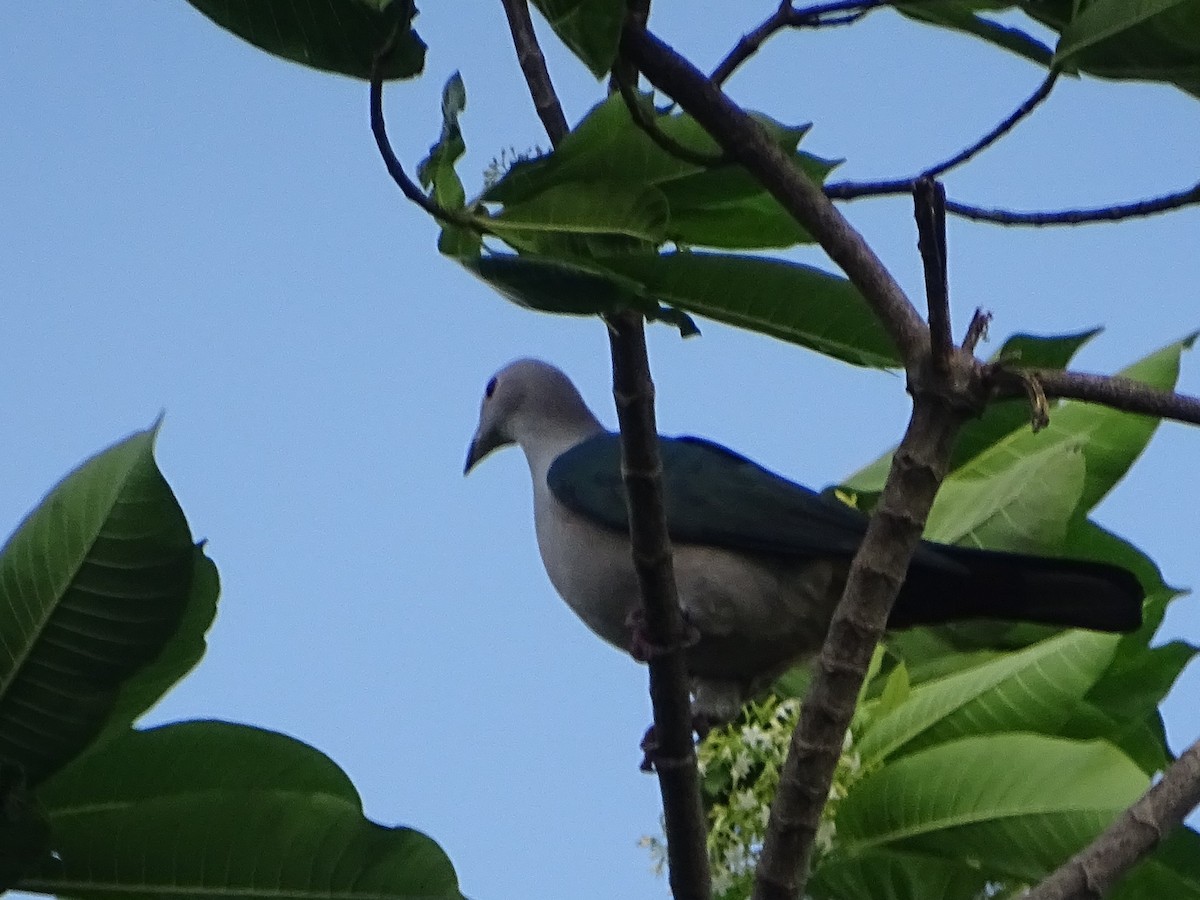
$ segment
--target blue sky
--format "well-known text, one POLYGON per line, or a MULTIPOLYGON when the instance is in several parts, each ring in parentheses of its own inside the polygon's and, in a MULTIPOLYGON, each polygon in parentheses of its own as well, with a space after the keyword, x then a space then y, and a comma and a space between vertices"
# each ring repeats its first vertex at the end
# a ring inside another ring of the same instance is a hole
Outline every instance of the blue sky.
MULTIPOLYGON (((466 892, 476 897, 665 897, 637 837, 657 830, 657 784, 637 771, 637 744, 649 716, 644 671, 591 636, 551 591, 534 548, 527 469, 516 451, 497 455, 464 481, 461 466, 485 380, 513 356, 540 355, 567 369, 602 419, 613 424, 605 332, 596 320, 546 317, 514 308, 435 251, 436 227, 400 196, 382 169, 367 127, 365 85, 272 59, 214 27, 181 0, 1 5, 0 26, 8 47, 0 81, 0 280, 4 293, 4 465, 0 506, 11 527, 71 466, 166 410, 159 461, 221 571, 224 589, 206 660, 153 714, 154 721, 216 716, 282 730, 316 745, 349 771, 373 819, 425 829, 450 852, 466 892)), ((781 35, 729 85, 736 98, 790 123, 815 122, 805 148, 847 161, 839 177, 905 175, 962 147, 1009 112, 1043 77, 1031 65, 962 37, 931 32, 884 12, 849 30, 781 35)), ((953 309, 959 333, 977 304, 995 312, 992 349, 1012 330, 1052 333, 1107 326, 1079 360, 1087 369, 1110 372, 1198 327, 1198 210, 1152 220, 1071 230, 1009 230, 951 220, 949 239, 953 309)), ((650 333, 662 431, 708 435, 814 487, 837 481, 896 440, 908 416, 901 378, 851 368, 790 346, 702 321, 703 337, 686 341, 662 326, 650 333)), ((1192 184, 1200 127, 1197 102, 1170 88, 1064 79, 1048 103, 1005 143, 946 181, 952 198, 1041 209, 1136 198, 1192 184)), ((413 167, 438 133, 440 84, 457 68, 466 80, 467 192, 500 149, 547 146, 515 64, 500 4, 427 4, 417 24, 431 47, 423 80, 389 86, 386 99, 396 152, 413 167)), ((1197 435, 1170 424, 1101 510, 1102 522, 1146 549, 1175 585, 1196 584, 1197 435)), ((707 68, 773 4, 663 3, 656 4, 653 27, 707 68)), ((914 297, 923 296, 909 202, 900 198, 843 207, 914 297)), ((572 122, 603 94, 581 65, 550 47, 551 68, 572 122)), ((1168 728, 1177 749, 1200 731, 1200 672, 1191 669, 1167 704, 1168 728)), ((1167 622, 1169 634, 1200 634, 1195 600, 1180 600, 1167 622)), ((1200 365, 1185 356, 1182 389, 1200 394, 1200 365)))

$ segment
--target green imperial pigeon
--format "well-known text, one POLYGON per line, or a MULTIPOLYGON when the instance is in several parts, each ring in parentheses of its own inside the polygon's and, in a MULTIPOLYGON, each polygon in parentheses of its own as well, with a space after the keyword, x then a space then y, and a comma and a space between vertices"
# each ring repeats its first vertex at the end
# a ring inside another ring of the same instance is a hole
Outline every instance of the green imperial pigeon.
MULTIPOLYGON (((822 644, 852 558, 866 531, 867 517, 851 507, 782 478, 718 444, 694 437, 660 438, 667 525, 672 542, 679 603, 695 635, 686 651, 697 731, 732 720, 746 701, 790 667, 814 655, 822 644)), ((641 660, 648 645, 639 633, 640 592, 631 556, 618 436, 604 429, 564 373, 541 361, 523 358, 508 365, 488 381, 465 467, 467 472, 494 449, 515 443, 524 451, 532 477, 536 536, 548 578, 568 605, 596 635, 641 660)), ((892 629, 984 618, 1121 632, 1138 628, 1144 591, 1132 573, 1113 565, 974 549, 921 542, 887 624, 892 629)))

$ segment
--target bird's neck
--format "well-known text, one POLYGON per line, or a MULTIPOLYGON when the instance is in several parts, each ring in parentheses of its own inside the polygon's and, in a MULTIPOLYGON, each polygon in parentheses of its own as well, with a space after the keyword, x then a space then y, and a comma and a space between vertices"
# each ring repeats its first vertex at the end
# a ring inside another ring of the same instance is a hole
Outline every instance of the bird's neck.
POLYGON ((587 417, 567 421, 541 422, 535 432, 518 441, 526 457, 535 485, 544 485, 550 466, 560 455, 583 441, 604 430, 603 426, 589 413, 587 417))

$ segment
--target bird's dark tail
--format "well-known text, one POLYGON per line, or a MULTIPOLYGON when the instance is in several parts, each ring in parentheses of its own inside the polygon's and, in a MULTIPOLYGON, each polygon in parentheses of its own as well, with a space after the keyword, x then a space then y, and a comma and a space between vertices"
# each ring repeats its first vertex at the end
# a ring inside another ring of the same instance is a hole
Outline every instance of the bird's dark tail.
POLYGON ((918 564, 912 567, 889 619, 889 629, 985 618, 1111 632, 1129 632, 1141 626, 1144 592, 1136 576, 1121 567, 1097 562, 1048 558, 939 545, 937 551, 969 570, 964 575, 918 564))

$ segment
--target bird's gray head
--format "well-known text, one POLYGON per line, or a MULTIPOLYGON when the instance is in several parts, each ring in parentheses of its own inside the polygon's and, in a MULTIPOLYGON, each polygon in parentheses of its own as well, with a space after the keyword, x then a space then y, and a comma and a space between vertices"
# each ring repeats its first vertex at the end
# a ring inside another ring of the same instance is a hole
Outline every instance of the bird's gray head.
POLYGON ((564 372, 542 361, 526 358, 511 362, 488 380, 481 403, 478 426, 469 448, 464 471, 464 475, 493 450, 515 443, 522 445, 528 452, 535 441, 553 436, 557 438, 568 437, 568 446, 602 428, 564 372))

